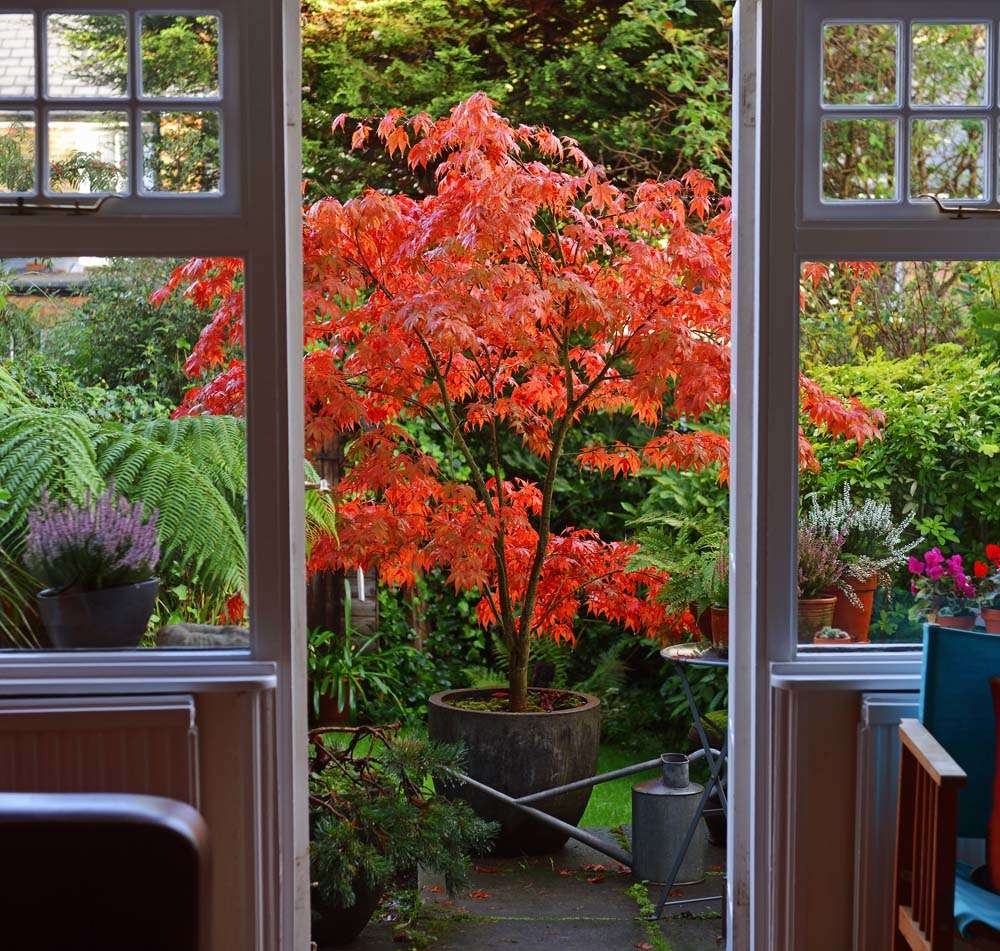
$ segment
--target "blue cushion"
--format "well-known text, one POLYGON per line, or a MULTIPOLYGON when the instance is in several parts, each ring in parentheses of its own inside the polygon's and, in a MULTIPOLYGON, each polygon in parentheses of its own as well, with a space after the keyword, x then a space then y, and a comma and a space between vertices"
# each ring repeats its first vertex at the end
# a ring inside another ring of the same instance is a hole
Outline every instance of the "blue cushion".
POLYGON ((960 792, 958 830, 959 837, 985 838, 992 808, 992 795, 996 757, 996 724, 989 682, 991 677, 1000 676, 1000 635, 926 625, 924 636, 925 661, 920 714, 921 721, 968 775, 967 786, 960 792))
POLYGON ((974 922, 981 922, 1000 932, 1000 894, 984 889, 972 881, 972 866, 958 862, 956 870, 956 880, 954 910, 955 923, 964 938, 968 929, 974 922))

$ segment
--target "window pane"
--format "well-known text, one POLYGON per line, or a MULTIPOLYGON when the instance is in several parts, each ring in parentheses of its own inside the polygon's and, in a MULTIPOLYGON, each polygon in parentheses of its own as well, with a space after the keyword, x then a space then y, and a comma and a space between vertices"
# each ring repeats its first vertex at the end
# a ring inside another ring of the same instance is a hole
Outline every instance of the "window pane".
POLYGON ((858 23, 854 24, 827 24, 823 31, 823 101, 828 104, 851 105, 895 104, 897 100, 897 62, 898 28, 894 23, 858 23))
MULTIPOLYGON (((821 579, 809 594, 815 599, 831 587, 837 600, 833 625, 864 641, 920 643, 922 622, 935 614, 971 618, 999 604, 1000 560, 988 557, 1000 540, 1000 465, 1000 392, 997 387, 997 361, 1000 356, 1000 264, 976 261, 810 262, 802 268, 800 324, 801 370, 808 381, 842 402, 839 409, 801 390, 800 516, 834 543, 843 572, 834 586, 821 579), (864 588, 875 589, 870 627, 849 594, 852 587, 864 602, 864 588)), ((805 538, 815 555, 817 539, 805 538)))
POLYGON ((125 17, 118 15, 77 15, 55 14, 47 17, 47 91, 50 96, 64 98, 114 97, 126 95, 128 87, 128 43, 125 17))
POLYGON ((895 167, 897 122, 890 119, 827 119, 822 122, 823 164, 823 199, 827 201, 850 200, 893 200, 897 193, 895 167))
POLYGON ((35 95, 35 77, 34 20, 31 14, 2 14, 0 18, 0 97, 29 97, 35 95))
POLYGON ((36 191, 35 172, 35 127, 34 114, 30 112, 0 112, 0 193, 30 193, 36 191))
MULTIPOLYGON (((243 415, 242 265, 237 259, 201 260, 197 276, 216 289, 193 302, 185 293, 194 276, 173 277, 182 260, 38 256, 28 242, 17 259, 0 260, 0 595, 0 648, 247 648, 248 642, 246 436, 243 415), (97 498, 114 493, 102 506, 101 522, 92 517, 97 498), (233 312, 230 323, 217 314, 227 307, 233 312), (128 505, 132 518, 124 525, 121 508, 128 505)), ((328 527, 333 513, 324 504, 328 527)))
POLYGON ((146 96, 171 97, 209 97, 219 95, 219 19, 214 16, 184 16, 160 15, 142 17, 140 41, 141 45, 142 95, 146 96))
POLYGON ((128 189, 128 134, 129 126, 127 112, 96 112, 74 111, 70 112, 53 112, 48 115, 47 128, 49 157, 48 188, 49 192, 88 194, 125 193, 128 189))
POLYGON ((216 111, 147 111, 142 114, 143 187, 146 191, 200 193, 218 192, 221 186, 219 116, 216 111))
POLYGON ((928 105, 982 105, 987 103, 987 54, 989 30, 987 24, 944 23, 940 24, 915 24, 912 29, 911 93, 912 103, 928 105))
POLYGON ((973 199, 985 199, 985 120, 943 119, 921 119, 912 121, 911 131, 910 192, 913 197, 929 193, 943 197, 973 199))

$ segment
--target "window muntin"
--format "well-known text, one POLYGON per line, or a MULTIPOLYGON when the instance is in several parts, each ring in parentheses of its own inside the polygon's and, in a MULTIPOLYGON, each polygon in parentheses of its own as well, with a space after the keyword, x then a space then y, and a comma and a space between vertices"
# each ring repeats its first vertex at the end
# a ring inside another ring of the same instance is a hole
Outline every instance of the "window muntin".
POLYGON ((805 171, 802 186, 802 209, 805 218, 927 217, 931 193, 943 199, 1000 208, 996 130, 1000 119, 999 76, 996 48, 1000 34, 1000 19, 963 15, 983 9, 957 3, 952 17, 928 16, 926 6, 907 15, 871 16, 851 18, 836 15, 844 5, 815 3, 807 20, 808 43, 803 75, 803 119, 805 171))
POLYGON ((233 132, 230 104, 223 101, 222 15, 212 12, 79 12, 0 14, 0 149, 0 201, 5 197, 51 197, 190 198, 221 197, 226 190, 222 141, 233 132))

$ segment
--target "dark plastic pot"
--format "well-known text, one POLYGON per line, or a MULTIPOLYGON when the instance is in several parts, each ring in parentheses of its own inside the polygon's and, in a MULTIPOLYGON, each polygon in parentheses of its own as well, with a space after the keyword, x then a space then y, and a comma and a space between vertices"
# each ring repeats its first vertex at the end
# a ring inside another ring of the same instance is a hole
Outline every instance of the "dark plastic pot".
MULTIPOLYGON (((517 713, 468 710, 452 706, 451 702, 491 697, 495 690, 465 689, 437 693, 429 700, 429 734, 437 742, 460 743, 466 748, 465 770, 470 777, 515 798, 596 775, 600 735, 600 700, 585 694, 576 694, 584 703, 571 709, 536 713, 517 713)), ((465 799, 480 817, 500 822, 501 829, 494 846, 493 855, 548 854, 561 848, 568 836, 476 790, 454 786, 445 793, 465 799)), ((585 811, 591 792, 590 787, 542 800, 530 805, 575 826, 585 811)))
POLYGON ((158 589, 158 578, 140 583, 92 591, 55 594, 49 589, 43 590, 37 597, 38 610, 52 645, 57 648, 129 648, 137 646, 146 630, 155 605, 158 589))
POLYGON ((323 902, 316 887, 312 889, 311 903, 312 907, 312 921, 311 936, 319 951, 329 948, 338 948, 349 944, 360 934, 370 921, 376 910, 383 894, 384 888, 371 888, 356 880, 354 884, 355 900, 353 905, 347 907, 323 902))

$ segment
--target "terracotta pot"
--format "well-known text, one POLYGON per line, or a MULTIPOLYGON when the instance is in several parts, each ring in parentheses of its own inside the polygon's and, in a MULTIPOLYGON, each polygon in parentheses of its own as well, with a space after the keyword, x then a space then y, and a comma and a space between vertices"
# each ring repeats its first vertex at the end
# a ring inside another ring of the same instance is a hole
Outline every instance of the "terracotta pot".
POLYGON ((966 630, 971 630, 975 625, 975 615, 950 616, 938 614, 934 623, 941 627, 966 630))
POLYGON ((703 638, 707 641, 712 639, 711 613, 710 610, 705 610, 699 613, 697 604, 693 602, 689 606, 690 613, 696 618, 696 623, 699 631, 703 638))
POLYGON ((868 643, 875 591, 877 590, 877 574, 872 574, 869 578, 860 580, 849 579, 848 582, 863 606, 858 609, 843 592, 837 596, 837 601, 833 616, 832 626, 848 633, 854 642, 868 643))
POLYGON ((711 623, 711 638, 713 646, 720 654, 728 654, 729 627, 729 616, 728 607, 720 607, 712 605, 710 609, 711 623))
POLYGON ((994 608, 982 608, 981 612, 985 627, 986 632, 996 634, 1000 634, 1000 609, 994 608))
POLYGON ((815 634, 824 627, 831 626, 837 601, 836 597, 798 599, 798 643, 812 643, 815 634))
POLYGON ((309 693, 309 703, 308 714, 309 724, 312 729, 321 726, 340 726, 350 724, 353 718, 353 711, 349 705, 341 706, 334 697, 327 694, 322 694, 319 699, 319 707, 318 712, 313 702, 312 689, 310 684, 309 693))
POLYGON ((823 638, 818 636, 813 636, 813 644, 819 646, 824 646, 828 647, 833 646, 843 646, 852 643, 852 639, 823 638))

